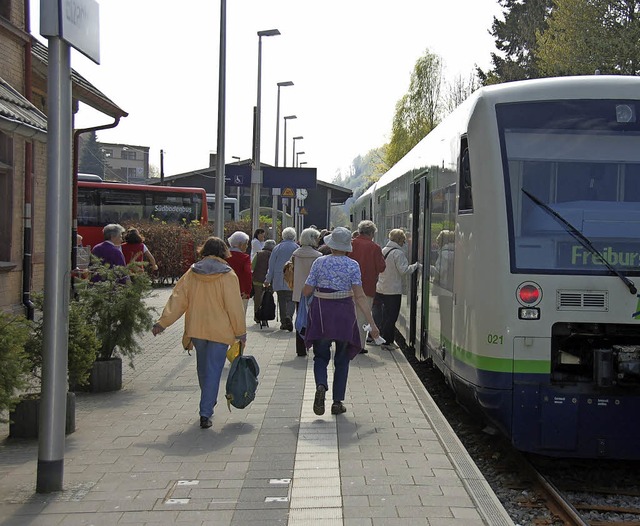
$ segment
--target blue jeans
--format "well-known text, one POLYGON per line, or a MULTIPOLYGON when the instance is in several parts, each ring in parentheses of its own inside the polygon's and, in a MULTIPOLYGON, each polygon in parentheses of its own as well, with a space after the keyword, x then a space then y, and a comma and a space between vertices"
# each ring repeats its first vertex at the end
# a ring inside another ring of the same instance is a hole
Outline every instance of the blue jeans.
POLYGON ((210 418, 213 414, 213 409, 217 402, 220 381, 226 358, 226 352, 229 347, 227 344, 200 339, 192 338, 196 350, 197 372, 201 393, 199 410, 200 416, 210 418))
MULTIPOLYGON (((348 342, 340 341, 335 341, 336 349, 334 357, 334 361, 333 396, 333 401, 343 401, 345 396, 349 368, 350 360, 347 350, 348 342)), ((326 339, 317 340, 313 343, 314 359, 314 374, 316 385, 323 385, 328 388, 328 381, 327 368, 331 358, 331 346, 332 340, 326 339)))

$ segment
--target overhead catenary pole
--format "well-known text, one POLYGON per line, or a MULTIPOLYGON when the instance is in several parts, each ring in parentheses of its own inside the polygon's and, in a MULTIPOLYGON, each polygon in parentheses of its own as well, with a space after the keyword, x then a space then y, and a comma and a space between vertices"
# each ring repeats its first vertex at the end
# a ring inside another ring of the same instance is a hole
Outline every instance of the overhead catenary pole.
MULTIPOLYGON (((218 112, 217 141, 216 172, 216 204, 215 233, 218 238, 224 239, 224 198, 225 176, 225 110, 226 88, 226 0, 221 0, 220 23, 219 77, 218 112)), ((202 206, 207 207, 206 202, 202 206)))

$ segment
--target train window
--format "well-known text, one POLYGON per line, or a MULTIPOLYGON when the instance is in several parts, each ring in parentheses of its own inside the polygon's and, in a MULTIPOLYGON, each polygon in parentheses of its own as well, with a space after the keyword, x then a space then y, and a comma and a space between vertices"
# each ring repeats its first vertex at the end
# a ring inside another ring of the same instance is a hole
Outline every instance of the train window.
POLYGON ((470 160, 469 151, 466 138, 463 138, 461 145, 461 157, 459 174, 460 172, 459 191, 459 213, 469 213, 473 211, 472 186, 470 160))
POLYGON ((624 191, 623 200, 626 202, 640 202, 640 165, 636 164, 630 164, 626 166, 624 182, 624 191))

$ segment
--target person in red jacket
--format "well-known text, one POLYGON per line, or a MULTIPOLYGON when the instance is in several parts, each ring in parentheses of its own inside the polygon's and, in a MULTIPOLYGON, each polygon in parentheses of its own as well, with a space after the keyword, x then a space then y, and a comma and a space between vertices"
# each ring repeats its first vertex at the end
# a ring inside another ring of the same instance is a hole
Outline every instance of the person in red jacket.
POLYGON ((148 260, 151 270, 158 270, 158 267, 155 258, 148 248, 144 243, 144 239, 136 228, 130 227, 124 236, 125 243, 120 246, 125 257, 125 260, 128 265, 133 260, 139 262, 142 270, 144 259, 148 260))
POLYGON ((228 239, 231 256, 227 260, 229 266, 233 269, 239 280, 240 291, 246 313, 247 306, 250 298, 252 285, 252 272, 250 255, 246 252, 249 245, 249 235, 241 231, 235 231, 228 239))
MULTIPOLYGON (((363 220, 358 225, 358 234, 352 241, 352 250, 348 255, 359 263, 362 280, 362 286, 369 311, 371 310, 376 292, 376 286, 379 275, 385 270, 386 266, 385 260, 382 253, 381 247, 373 241, 374 236, 377 231, 376 225, 371 220, 363 220)), ((358 310, 358 324, 362 345, 362 354, 367 352, 365 347, 366 333, 363 328, 367 322, 364 316, 358 310)))

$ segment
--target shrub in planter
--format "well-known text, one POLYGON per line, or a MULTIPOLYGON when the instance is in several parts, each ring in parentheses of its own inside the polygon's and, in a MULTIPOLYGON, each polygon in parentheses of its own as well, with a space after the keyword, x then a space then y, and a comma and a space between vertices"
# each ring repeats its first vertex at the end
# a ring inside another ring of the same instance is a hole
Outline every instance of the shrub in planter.
POLYGON ((110 267, 98 264, 93 266, 94 281, 81 284, 77 287, 84 287, 83 299, 91 323, 100 342, 96 360, 109 360, 115 357, 115 353, 129 360, 130 364, 133 368, 133 357, 142 350, 136 336, 150 330, 153 324, 154 308, 148 306, 145 301, 152 292, 150 277, 145 273, 140 273, 134 261, 128 267, 110 267))
MULTIPOLYGON (((86 385, 92 366, 96 359, 100 344, 91 321, 91 315, 86 302, 86 288, 80 288, 75 298, 70 301, 69 306, 68 364, 68 381, 71 390, 86 385)), ((31 370, 34 376, 39 379, 42 366, 42 361, 44 341, 43 326, 43 316, 39 316, 34 325, 34 330, 25 347, 26 352, 31 363, 31 370)), ((33 301, 37 309, 42 312, 44 305, 43 295, 34 295, 33 301)))
MULTIPOLYGON (((26 385, 31 368, 29 359, 24 350, 24 346, 29 337, 31 329, 30 322, 23 317, 7 314, 0 311, 0 413, 13 409, 19 400, 19 394, 26 385)), ((7 422, 1 416, 0 421, 7 422)))

